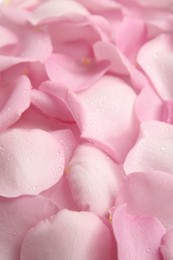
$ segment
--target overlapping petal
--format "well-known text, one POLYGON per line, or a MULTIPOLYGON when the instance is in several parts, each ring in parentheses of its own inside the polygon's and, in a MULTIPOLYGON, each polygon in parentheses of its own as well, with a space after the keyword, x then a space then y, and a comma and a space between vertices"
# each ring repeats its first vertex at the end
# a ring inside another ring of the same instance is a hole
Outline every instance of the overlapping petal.
POLYGON ((155 170, 164 171, 173 174, 173 163, 172 159, 173 153, 173 126, 169 124, 157 121, 148 121, 141 123, 141 129, 139 138, 137 142, 129 152, 125 160, 124 165, 125 172, 128 174, 133 172, 144 171, 142 172, 155 170))
POLYGON ((98 149, 92 145, 88 143, 83 144, 79 145, 74 154, 71 161, 67 167, 67 177, 72 194, 74 199, 81 210, 87 210, 93 212, 100 215, 104 215, 108 214, 108 209, 113 206, 120 183, 124 175, 124 173, 121 166, 117 164, 112 160, 103 152, 98 149))
POLYGON ((124 205, 118 208, 114 213, 112 223, 114 231, 115 236, 117 243, 118 259, 128 260, 130 259, 153 260, 162 260, 162 256, 160 251, 160 247, 162 239, 162 237, 165 233, 165 229, 161 223, 155 218, 150 216, 138 215, 131 215, 126 213, 126 206, 124 205))
POLYGON ((55 82, 63 85, 67 88, 73 91, 78 91, 82 89, 86 88, 90 86, 105 73, 108 69, 110 64, 109 61, 105 61, 96 62, 90 59, 86 58, 85 58, 81 60, 76 60, 67 56, 62 55, 58 54, 54 54, 47 60, 45 64, 47 73, 50 79, 55 82))
POLYGON ((108 227, 95 215, 91 213, 87 212, 77 212, 65 210, 62 210, 53 218, 49 222, 49 220, 42 222, 34 228, 29 231, 25 237, 22 245, 21 252, 20 260, 36 260, 40 259, 53 260, 89 260, 105 260, 112 259, 112 248, 113 246, 112 235, 108 227))
POLYGON ((162 253, 164 260, 169 260, 173 259, 173 229, 170 230, 163 236, 161 248, 160 249, 162 253))
POLYGON ((64 157, 62 148, 59 142, 55 140, 53 136, 45 131, 38 129, 32 130, 16 129, 12 129, 0 134, 0 166, 1 170, 0 179, 0 195, 7 197, 14 197, 19 196, 25 194, 37 194, 53 185, 59 180, 63 173, 64 167, 64 157))
POLYGON ((173 78, 172 74, 173 58, 173 38, 171 34, 162 34, 152 40, 148 42, 144 45, 143 46, 139 52, 138 58, 138 62, 142 68, 148 76, 153 84, 154 87, 162 99, 166 100, 173 99, 173 92, 172 88, 173 78))
POLYGON ((172 219, 173 211, 172 203, 173 189, 173 176, 168 173, 157 171, 141 173, 143 172, 129 174, 123 181, 120 189, 118 193, 117 198, 116 205, 120 205, 126 203, 127 205, 127 212, 137 215, 142 214, 157 217, 159 221, 163 224, 166 229, 173 228, 173 217, 172 219))
POLYGON ((9 86, 5 86, 2 88, 0 88, 0 131, 7 129, 9 127, 18 120, 23 112, 30 106, 30 102, 31 84, 27 76, 22 75, 15 80, 9 86))
POLYGON ((46 199, 40 196, 35 197, 33 196, 23 197, 12 199, 8 199, 0 198, 0 228, 1 232, 0 239, 0 258, 4 260, 20 260, 20 252, 21 244, 26 233, 31 228, 37 224, 41 221, 53 215, 57 212, 55 205, 46 199))
POLYGON ((110 76, 104 76, 89 88, 79 92, 76 94, 69 92, 66 101, 80 129, 82 137, 95 143, 119 162, 123 161, 126 154, 134 142, 138 133, 138 125, 134 111, 134 104, 136 97, 136 95, 132 89, 124 82, 118 78, 110 76))

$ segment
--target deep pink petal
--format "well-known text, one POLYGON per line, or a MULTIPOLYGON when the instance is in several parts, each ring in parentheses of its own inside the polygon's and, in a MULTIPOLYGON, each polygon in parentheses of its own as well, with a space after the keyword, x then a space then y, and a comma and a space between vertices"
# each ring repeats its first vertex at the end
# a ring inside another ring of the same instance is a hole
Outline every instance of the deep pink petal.
POLYGON ((64 210, 62 210, 53 218, 49 221, 41 222, 37 227, 30 230, 25 237, 22 245, 21 252, 21 260, 36 260, 41 259, 52 260, 65 260, 69 259, 74 260, 105 260, 112 259, 112 245, 113 243, 111 233, 107 226, 95 215, 91 213, 87 212, 79 212, 64 210))
POLYGON ((124 173, 121 166, 117 164, 112 160, 103 152, 98 149, 92 145, 87 143, 84 143, 77 148, 67 168, 67 177, 72 194, 74 199, 81 210, 87 210, 95 213, 101 215, 108 215, 108 209, 114 205, 115 197, 121 181, 124 175, 124 173))
POLYGON ((173 127, 172 125, 156 121, 146 121, 141 124, 140 136, 137 142, 134 146, 129 152, 125 160, 124 165, 125 172, 128 174, 133 172, 144 171, 150 171, 154 170, 163 171, 173 174, 173 163, 172 159, 173 153, 173 127))
POLYGON ((19 196, 25 194, 37 194, 53 185, 59 180, 63 173, 64 167, 64 157, 62 148, 60 144, 51 134, 39 129, 30 130, 18 129, 14 129, 6 131, 0 134, 0 162, 1 166, 0 185, 0 195, 7 197, 14 197, 19 196))
POLYGON ((41 221, 55 214, 57 211, 56 207, 49 201, 47 199, 40 196, 35 197, 31 196, 32 197, 23 197, 12 199, 8 199, 0 198, 0 228, 1 232, 0 237, 0 255, 1 259, 6 260, 20 260, 20 252, 21 244, 25 235, 28 230, 37 224, 41 221))
POLYGON ((21 76, 11 83, 11 86, 7 87, 1 88, 0 93, 1 91, 0 98, 0 131, 7 129, 10 126, 18 120, 23 112, 28 108, 30 104, 30 100, 31 86, 29 79, 25 76, 21 76))
POLYGON ((138 132, 138 124, 134 112, 134 104, 136 96, 132 89, 124 82, 118 78, 108 76, 104 76, 89 88, 85 90, 81 91, 76 94, 69 92, 66 101, 81 131, 81 137, 91 141, 95 143, 114 158, 120 162, 124 161, 124 157, 134 142, 138 132))
POLYGON ((123 181, 120 189, 118 193, 117 198, 116 205, 120 205, 126 203, 127 205, 127 210, 129 213, 137 215, 142 214, 157 217, 159 221, 163 224, 165 228, 170 229, 168 228, 173 228, 173 217, 172 219, 173 213, 172 201, 173 193, 173 176, 167 173, 158 171, 154 171, 150 172, 141 173, 143 172, 129 174, 123 181))

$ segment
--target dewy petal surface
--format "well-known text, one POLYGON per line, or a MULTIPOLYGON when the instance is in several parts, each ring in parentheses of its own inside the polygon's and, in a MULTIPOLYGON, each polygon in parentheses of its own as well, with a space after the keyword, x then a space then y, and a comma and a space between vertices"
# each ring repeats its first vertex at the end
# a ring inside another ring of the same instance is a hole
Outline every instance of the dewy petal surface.
POLYGON ((123 181, 120 189, 117 195, 116 205, 120 205, 126 203, 127 205, 127 212, 137 215, 142 214, 157 217, 160 222, 168 229, 173 227, 173 217, 172 219, 173 213, 172 201, 173 193, 173 176, 168 173, 156 171, 151 172, 140 173, 133 173, 128 175, 123 181))
POLYGON ((30 106, 30 102, 31 84, 27 76, 22 75, 15 80, 11 84, 11 85, 6 87, 0 88, 0 93, 1 91, 0 98, 0 131, 7 129, 10 126, 18 120, 23 112, 30 106))
POLYGON ((150 41, 143 45, 139 52, 137 61, 148 76, 151 81, 152 82, 155 89, 161 97, 163 99, 173 99, 173 90, 172 86, 173 82, 172 68, 173 64, 173 38, 171 34, 162 34, 150 41))
POLYGON ((173 163, 172 159, 173 155, 173 126, 169 124, 157 121, 144 121, 141 125, 141 129, 139 138, 137 142, 129 152, 125 160, 124 165, 125 172, 128 174, 134 172, 142 171, 142 172, 155 170, 164 171, 173 174, 173 163))
POLYGON ((152 260, 162 260, 162 257, 160 251, 161 240, 163 235, 165 234, 165 229, 161 223, 155 218, 150 216, 138 215, 131 215, 126 213, 126 205, 121 205, 123 206, 118 207, 114 213, 112 223, 115 236, 117 243, 118 259, 129 260, 129 259, 152 260))
POLYGON ((7 197, 14 197, 19 196, 25 194, 37 194, 55 184, 59 180, 63 173, 64 163, 64 156, 62 148, 59 142, 55 140, 53 136, 49 133, 45 131, 37 129, 31 130, 16 129, 12 129, 0 134, 0 195, 7 197))
POLYGON ((136 138, 138 130, 138 123, 134 111, 134 105, 136 97, 135 93, 125 82, 118 78, 110 76, 104 76, 89 88, 79 92, 76 94, 69 92, 66 101, 81 131, 81 137, 82 137, 95 143, 119 162, 122 162, 127 152, 133 144, 136 138))
POLYGON ((0 237, 0 259, 7 260, 20 260, 20 252, 21 244, 25 235, 28 230, 37 224, 41 221, 55 214, 57 211, 56 207, 52 203, 46 199, 40 196, 34 197, 36 196, 24 196, 26 197, 21 197, 13 199, 8 199, 0 198, 0 228, 1 232, 0 237))
POLYGON ((53 260, 107 260, 112 260, 112 246, 113 244, 112 235, 109 229, 97 216, 92 213, 86 212, 77 212, 65 210, 62 210, 53 218, 49 221, 42 222, 34 228, 29 231, 25 237, 22 246, 21 251, 21 255, 20 260, 36 260, 40 259, 53 260))
POLYGON ((98 149, 92 145, 88 143, 83 144, 78 146, 67 168, 67 177, 72 194, 74 199, 78 205, 81 210, 87 210, 95 213, 100 215, 104 215, 108 214, 108 209, 114 205, 115 197, 121 181, 124 175, 124 173, 121 166, 117 164, 112 160, 103 152, 98 149))

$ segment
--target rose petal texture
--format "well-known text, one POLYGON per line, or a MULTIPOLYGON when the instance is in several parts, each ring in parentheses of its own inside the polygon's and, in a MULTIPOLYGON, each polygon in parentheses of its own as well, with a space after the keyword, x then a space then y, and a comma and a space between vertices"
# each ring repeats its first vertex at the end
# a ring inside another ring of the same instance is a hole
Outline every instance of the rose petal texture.
POLYGON ((173 227, 173 217, 172 219, 173 211, 172 203, 173 191, 173 176, 168 173, 158 171, 149 172, 141 173, 141 172, 129 174, 123 181, 120 189, 117 195, 116 205, 120 205, 126 203, 127 205, 127 212, 133 214, 137 215, 142 214, 157 217, 158 219, 164 226, 167 230, 173 227))
POLYGON ((89 260, 105 260, 112 259, 112 248, 113 246, 112 235, 108 227, 95 215, 91 213, 87 212, 77 212, 65 210, 61 210, 53 219, 42 222, 34 228, 29 231, 25 237, 22 246, 20 260, 36 260, 40 259, 53 260, 89 260))
POLYGON ((0 180, 0 195, 7 197, 14 197, 19 196, 25 194, 37 194, 55 184, 59 180, 63 173, 64 162, 64 158, 63 151, 61 147, 60 142, 57 142, 51 134, 39 129, 29 130, 17 129, 8 130, 0 134, 0 180))
POLYGON ((137 142, 129 152, 125 160, 124 165, 124 169, 127 174, 134 172, 142 171, 142 172, 155 170, 164 171, 173 174, 173 163, 172 159, 173 153, 173 126, 162 122, 154 121, 148 121, 141 123, 141 128, 139 138, 137 142))
POLYGON ((31 228, 37 224, 41 221, 55 214, 57 211, 56 207, 52 203, 46 199, 40 196, 35 197, 33 196, 24 196, 26 197, 21 197, 13 199, 8 199, 0 198, 0 228, 1 232, 0 241, 0 258, 4 260, 20 260, 20 252, 21 244, 26 233, 31 228))
POLYGON ((118 258, 119 259, 127 260, 131 259, 152 260, 162 260, 162 256, 160 251, 160 247, 162 239, 162 237, 165 233, 165 229, 161 223, 157 219, 153 217, 141 215, 137 216, 138 215, 131 215, 126 213, 126 205, 122 205, 115 211, 113 216, 112 223, 115 236, 117 242, 118 258))
POLYGON ((32 14, 30 18, 30 22, 34 25, 38 24, 42 22, 47 21, 64 16, 73 15, 78 15, 82 16, 89 15, 89 13, 86 8, 85 8, 81 5, 78 3, 74 1, 65 0, 61 0, 57 1, 58 0, 51 0, 53 1, 48 1, 40 5, 32 14))
POLYGON ((104 215, 108 214, 108 209, 114 205, 116 194, 120 184, 122 177, 123 179, 124 173, 122 167, 118 165, 112 160, 103 152, 98 149, 92 145, 87 143, 78 146, 67 168, 67 177, 72 194, 74 200, 77 204, 81 210, 87 210, 95 213, 100 215, 104 215))
POLYGON ((161 248, 160 249, 162 253, 164 260, 172 260, 173 258, 173 229, 170 230, 163 236, 161 248))
POLYGON ((0 131, 7 129, 10 126, 18 120, 23 112, 30 106, 30 102, 31 84, 27 76, 21 76, 14 80, 9 86, 5 86, 2 88, 0 88, 0 93, 1 91, 0 98, 0 131))
POLYGON ((89 88, 75 94, 71 92, 68 93, 66 100, 67 104, 75 119, 81 131, 81 137, 93 142, 119 162, 123 161, 126 154, 133 144, 136 138, 138 131, 138 123, 134 111, 134 106, 136 95, 132 89, 124 82, 118 78, 110 76, 104 76, 89 88))
POLYGON ((105 73, 108 69, 110 64, 109 61, 104 60, 99 62, 96 62, 92 60, 87 58, 83 58, 82 60, 76 60, 67 56, 62 55, 58 54, 54 54, 47 60, 45 64, 47 73, 50 79, 51 80, 60 84, 62 84, 73 91, 78 91, 82 89, 86 88, 90 86, 105 73))
POLYGON ((153 84, 154 87, 162 99, 166 100, 169 99, 173 99, 173 92, 172 88, 173 80, 172 71, 171 69, 173 65, 173 49, 172 45, 173 41, 173 38, 171 34, 162 34, 152 40, 148 42, 143 46, 139 52, 137 61, 148 76, 153 84))

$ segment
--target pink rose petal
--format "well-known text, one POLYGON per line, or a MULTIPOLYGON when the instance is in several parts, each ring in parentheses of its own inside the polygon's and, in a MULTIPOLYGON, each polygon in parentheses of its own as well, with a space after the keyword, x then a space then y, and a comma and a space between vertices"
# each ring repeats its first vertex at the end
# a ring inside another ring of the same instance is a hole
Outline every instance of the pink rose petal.
POLYGON ((4 130, 10 126, 18 120, 23 112, 29 107, 30 103, 30 99, 31 85, 29 80, 28 77, 24 76, 19 76, 14 82, 13 80, 13 85, 11 82, 11 86, 1 88, 0 93, 1 91, 0 98, 0 131, 4 130))
POLYGON ((116 194, 120 184, 120 182, 124 175, 124 173, 121 167, 115 163, 104 153, 90 144, 84 143, 77 148, 67 168, 67 177, 72 194, 74 199, 81 210, 87 210, 95 213, 100 215, 104 215, 108 214, 108 209, 114 205, 116 194))
POLYGON ((142 68, 148 76, 153 84, 154 88, 163 99, 173 99, 173 90, 172 86, 173 82, 172 68, 173 64, 173 37, 169 34, 163 34, 145 44, 141 49, 138 55, 138 62, 142 68))
POLYGON ((130 60, 135 61, 136 55, 139 49, 145 41, 146 39, 146 27, 143 21, 142 21, 138 19, 132 19, 125 17, 122 22, 118 28, 118 29, 116 32, 116 44, 120 51, 121 50, 130 60), (130 38, 129 36, 129 32, 131 32, 130 38))
POLYGON ((117 198, 116 205, 120 205, 126 203, 127 203, 127 210, 129 213, 137 215, 142 214, 157 217, 159 221, 163 224, 166 229, 173 228, 173 217, 172 219, 173 213, 172 201, 173 193, 173 176, 167 173, 158 171, 154 171, 152 172, 143 172, 129 174, 124 180, 118 193, 117 198))
POLYGON ((118 259, 129 260, 129 259, 152 260, 162 260, 162 258, 159 248, 160 250, 161 241, 162 237, 165 233, 165 229, 162 225, 156 218, 148 216, 140 215, 131 215, 126 213, 126 206, 124 205, 118 208, 114 213, 112 222, 115 236, 117 243, 118 255, 118 259))
MULTIPOLYGON (((160 98, 150 86, 146 87, 144 87, 141 91, 136 100, 136 113, 138 118, 141 122, 151 120, 159 120, 161 121, 163 117, 163 103, 161 99, 160 98)), ((165 115, 165 121, 167 116, 168 115, 165 115)))
POLYGON ((73 122, 74 120, 72 116, 66 106, 61 100, 46 93, 42 91, 36 90, 38 89, 33 89, 31 93, 31 103, 33 104, 39 109, 46 115, 51 117, 60 119, 66 121, 71 121, 73 122))
POLYGON ((173 258, 173 229, 169 230, 163 237, 162 244, 160 249, 163 256, 164 260, 172 260, 173 258))
POLYGON ((89 12, 83 6, 78 3, 74 1, 65 0, 61 0, 57 1, 58 0, 51 0, 53 1, 48 1, 42 4, 35 9, 30 18, 30 22, 34 25, 36 25, 42 22, 47 21, 64 16, 73 15, 80 15, 84 16, 89 15, 89 12))
POLYGON ((50 221, 42 222, 35 228, 31 229, 26 235, 22 245, 21 252, 20 260, 39 260, 37 259, 56 260, 58 259, 65 260, 69 259, 74 260, 105 260, 112 259, 112 248, 113 244, 112 237, 111 233, 107 226, 95 215, 91 213, 87 212, 77 212, 65 210, 62 210, 53 218, 50 221))
POLYGON ((57 182, 63 174, 64 160, 63 152, 61 147, 60 142, 56 141, 52 135, 44 131, 37 129, 31 130, 14 129, 6 131, 0 134, 0 163, 1 167, 0 184, 0 195, 7 197, 14 197, 19 196, 25 194, 37 194, 44 190, 49 188, 57 182))
POLYGON ((79 208, 76 203, 73 199, 72 195, 67 178, 65 173, 58 182, 53 186, 47 190, 42 192, 41 195, 45 197, 51 201, 57 206, 58 210, 65 209, 79 211, 79 208))
POLYGON ((107 61, 94 62, 94 61, 87 58, 78 61, 71 58, 70 57, 58 54, 54 54, 47 60, 45 64, 47 73, 50 79, 55 82, 62 84, 67 88, 68 88, 74 91, 78 91, 85 88, 89 87, 91 85, 107 71, 110 63, 107 61))
POLYGON ((100 79, 91 87, 76 94, 69 92, 66 101, 81 131, 81 137, 91 141, 95 143, 119 162, 123 161, 126 154, 136 139, 138 130, 138 124, 134 112, 134 104, 136 96, 132 89, 124 82, 118 78, 109 76, 105 76, 100 79))
POLYGON ((155 170, 164 171, 173 174, 173 159, 172 161, 173 154, 173 127, 172 125, 156 121, 150 121, 141 123, 141 129, 140 136, 137 142, 134 146, 129 152, 125 160, 124 165, 125 172, 128 174, 133 172, 144 171, 150 171, 155 170))
POLYGON ((0 258, 4 260, 20 260, 20 252, 21 244, 25 235, 28 230, 44 219, 49 217, 57 212, 56 208, 51 202, 44 198, 40 196, 35 197, 31 196, 32 197, 23 197, 12 199, 8 199, 0 198, 0 228, 1 232, 0 239, 0 258))

